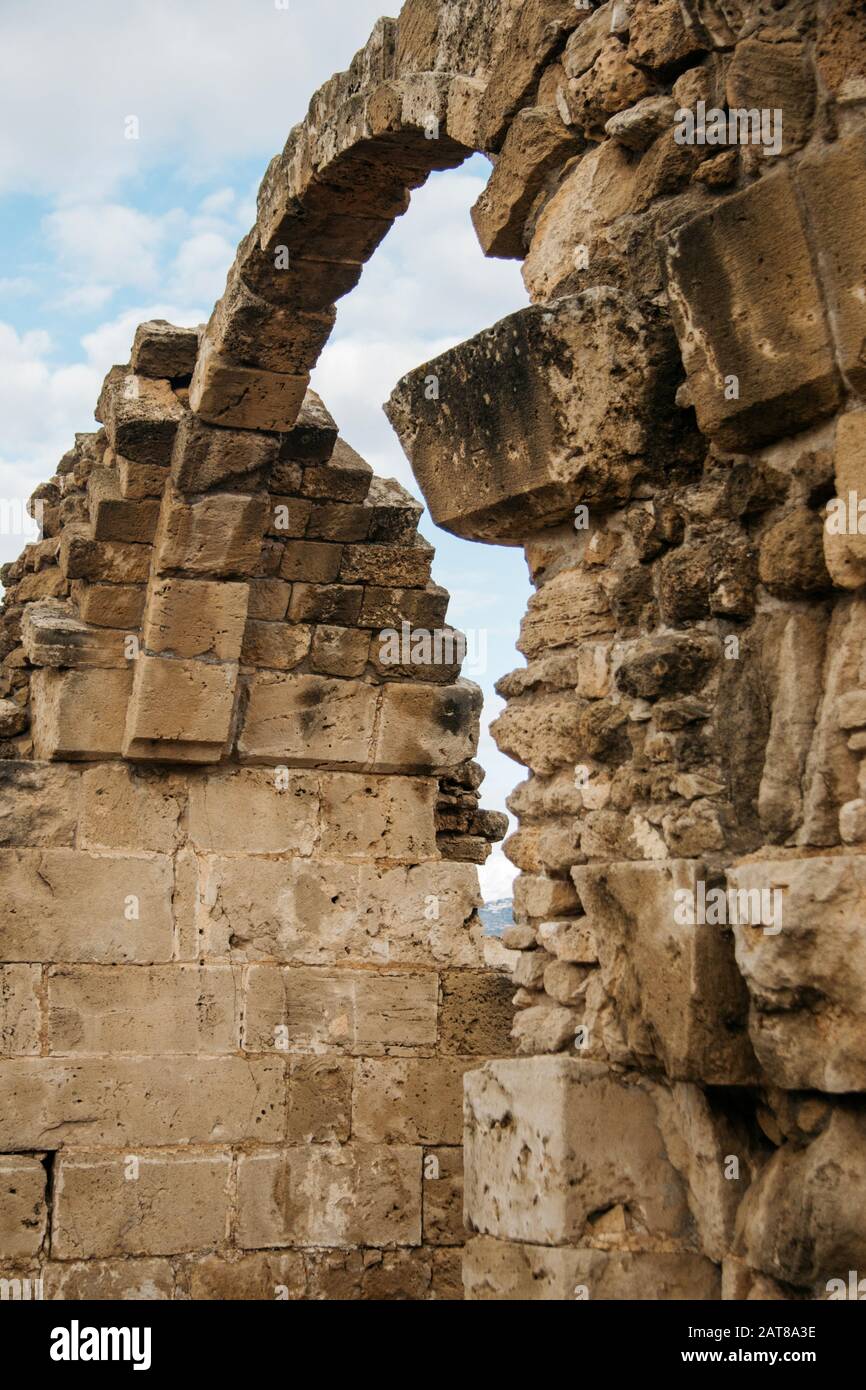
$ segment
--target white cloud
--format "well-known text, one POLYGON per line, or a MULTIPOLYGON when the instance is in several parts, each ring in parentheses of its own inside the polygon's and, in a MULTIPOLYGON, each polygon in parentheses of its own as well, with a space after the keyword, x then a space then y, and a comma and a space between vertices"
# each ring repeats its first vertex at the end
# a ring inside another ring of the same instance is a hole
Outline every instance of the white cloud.
POLYGON ((480 886, 484 901, 488 903, 513 896, 513 883, 519 871, 506 858, 500 847, 496 845, 485 864, 479 867, 480 886))
POLYGON ((74 279, 110 286, 122 285, 148 289, 158 281, 158 253, 166 232, 164 221, 117 203, 81 203, 61 208, 44 218, 43 227, 49 252, 55 256, 60 270, 74 279))
POLYGON ((63 188, 87 199, 110 192, 125 178, 138 178, 162 163, 180 164, 187 180, 204 183, 231 159, 258 157, 264 162, 281 147, 292 125, 302 118, 312 93, 334 70, 347 67, 355 50, 365 43, 381 9, 381 0, 294 0, 279 10, 273 0, 133 0, 88 0, 88 4, 43 6, 30 0, 3 0, 0 89, 4 111, 0 132, 0 190, 57 194, 63 188), (130 114, 139 117, 140 139, 124 139, 125 121, 130 114))

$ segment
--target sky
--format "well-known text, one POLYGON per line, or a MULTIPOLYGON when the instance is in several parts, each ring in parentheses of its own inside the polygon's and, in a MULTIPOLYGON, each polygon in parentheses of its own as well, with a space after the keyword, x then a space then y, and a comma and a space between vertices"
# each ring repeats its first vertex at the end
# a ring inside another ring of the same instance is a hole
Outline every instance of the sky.
MULTIPOLYGON (((322 83, 366 42, 383 0, 92 0, 48 8, 28 0, 1 0, 0 34, 0 562, 16 557, 29 536, 21 502, 53 471, 77 432, 96 428, 92 415, 102 381, 112 364, 127 362, 136 324, 156 316, 181 325, 203 322, 221 293, 236 246, 254 222, 256 190, 265 168, 322 83)), ((433 175, 370 262, 357 289, 339 303, 336 327, 312 380, 347 439, 383 477, 395 477, 419 496, 408 462, 381 409, 401 375, 528 303, 517 263, 484 259, 468 214, 490 175, 489 162, 477 155, 459 170, 433 175)), ((524 662, 513 646, 530 590, 522 550, 463 542, 436 528, 426 511, 420 529, 437 548, 432 577, 451 591, 449 622, 468 633, 472 655, 463 672, 481 685, 486 696, 478 758, 487 771, 482 805, 504 811, 504 797, 525 774, 497 750, 486 729, 503 705, 492 688, 496 678, 524 662)), ((480 874, 486 900, 508 895, 514 871, 498 848, 480 874)))

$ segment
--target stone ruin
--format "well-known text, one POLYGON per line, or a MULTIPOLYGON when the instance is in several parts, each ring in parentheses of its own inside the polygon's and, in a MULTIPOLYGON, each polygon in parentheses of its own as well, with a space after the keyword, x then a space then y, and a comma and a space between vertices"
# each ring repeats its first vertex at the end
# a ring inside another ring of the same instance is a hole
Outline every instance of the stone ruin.
POLYGON ((45 1297, 527 1299, 825 1299, 866 1271, 866 771, 866 520, 858 524, 866 486, 866 11, 851 0, 411 0, 320 91, 264 177, 256 217, 209 322, 199 333, 151 322, 138 329, 130 362, 108 373, 96 420, 35 495, 44 537, 3 570, 0 967, 0 1275, 42 1282, 45 1297), (481 151, 494 166, 472 220, 487 255, 520 259, 532 304, 399 382, 386 409, 438 525, 466 539, 523 547, 536 590, 521 628, 525 667, 501 678, 497 744, 530 773, 513 794, 516 924, 498 954, 482 937, 476 872, 505 818, 479 809, 478 694, 453 663, 390 665, 380 659, 383 629, 450 631, 415 500, 396 483, 372 477, 308 384, 342 298, 424 179, 481 151))

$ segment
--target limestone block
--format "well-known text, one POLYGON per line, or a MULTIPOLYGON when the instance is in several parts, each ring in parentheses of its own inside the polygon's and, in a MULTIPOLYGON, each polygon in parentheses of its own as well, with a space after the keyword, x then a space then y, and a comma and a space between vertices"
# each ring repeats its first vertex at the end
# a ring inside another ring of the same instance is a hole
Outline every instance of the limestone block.
POLYGON ((134 340, 131 359, 133 372, 143 376, 166 379, 173 379, 191 376, 197 355, 199 332, 197 328, 178 327, 163 320, 152 320, 137 326, 134 340))
POLYGON ((291 591, 291 585, 276 578, 254 579, 249 586, 249 596, 248 617, 253 620, 279 621, 285 618, 291 591))
POLYGON ((352 1144, 339 1147, 321 1145, 266 1151, 241 1156, 238 1170, 239 1244, 248 1249, 272 1246, 326 1247, 367 1246, 383 1247, 420 1245, 421 1235, 421 1150, 413 1147, 352 1144))
POLYGON ((861 1195, 866 1169, 866 1132, 863 1115, 848 1104, 833 1107, 825 1130, 805 1148, 786 1144, 775 1153, 746 1195, 738 1219, 738 1250, 752 1267, 799 1288, 817 1285, 814 1296, 826 1300, 828 1279, 842 1279, 847 1289, 850 1269, 861 1273, 866 1263, 866 1219, 861 1195))
POLYGON ((168 475, 167 470, 161 465, 145 464, 122 458, 116 458, 121 495, 125 498, 136 500, 161 497, 168 475))
POLYGON ((31 1055, 38 1055, 41 1050, 41 970, 39 966, 28 964, 0 965, 0 1057, 31 1055))
POLYGON ((227 743, 231 721, 238 667, 236 663, 211 664, 200 660, 177 660, 142 654, 136 662, 135 681, 130 702, 123 749, 124 757, 199 762, 218 761, 227 743))
POLYGON ((826 294, 830 321, 836 341, 840 366, 851 386, 862 396, 866 390, 866 365, 863 360, 862 345, 866 330, 866 313, 862 293, 862 265, 866 228, 863 200, 866 195, 866 138, 859 133, 808 156, 800 168, 798 180, 819 255, 822 283, 826 294))
POLYGON ((549 1245, 572 1245, 590 1236, 599 1214, 614 1206, 625 1207, 625 1234, 639 1212, 640 1231, 656 1240, 671 1241, 678 1249, 697 1249, 694 1219, 689 1209, 686 1185, 669 1158, 659 1121, 659 1085, 645 1078, 621 1079, 599 1064, 566 1058, 549 1057, 492 1062, 465 1076, 465 1208, 469 1229, 501 1239, 549 1245))
POLYGON ((292 587, 292 594, 288 610, 288 617, 291 622, 323 624, 329 626, 351 626, 359 622, 359 617, 364 591, 361 586, 311 584, 296 582, 292 587))
POLYGON ((306 1295, 306 1276, 303 1258, 300 1252, 293 1251, 285 1254, 266 1252, 229 1260, 212 1254, 190 1260, 184 1264, 180 1272, 180 1278, 189 1300, 241 1301, 272 1301, 277 1298, 287 1298, 291 1301, 303 1299, 306 1295))
POLYGON ((110 966, 55 966, 47 972, 47 1039, 52 1056, 171 1054, 205 1055, 231 1053, 238 1047, 238 982, 230 966, 173 964, 135 969, 110 966))
POLYGON ((358 503, 324 502, 306 503, 309 509, 308 538, 330 541, 351 542, 364 541, 367 537, 372 519, 372 510, 370 506, 358 503))
POLYGON ((154 563, 159 574, 180 570, 190 574, 245 577, 254 574, 258 563, 267 509, 267 496, 215 493, 193 501, 186 500, 178 494, 167 495, 164 499, 154 553, 154 563))
POLYGON ((47 1226, 46 1190, 47 1178, 46 1169, 37 1156, 8 1154, 0 1156, 0 1255, 5 1261, 31 1258, 40 1252, 47 1226))
POLYGON ((145 584, 150 570, 151 550, 150 545, 113 541, 98 541, 93 538, 88 527, 79 525, 64 528, 61 539, 60 556, 60 568, 64 577, 70 580, 79 579, 124 585, 145 584))
MULTIPOLYGON (((469 969, 449 968, 442 972, 439 1018, 440 1052, 451 1055, 508 1055, 512 1050, 509 1031, 513 1015, 511 1004, 512 986, 505 975, 489 969, 469 969)), ((459 963, 455 956, 446 962, 453 967, 459 963)))
MULTIPOLYGON (((425 1245, 458 1247, 463 1245, 465 1234, 463 1218, 463 1172, 462 1149, 458 1147, 441 1147, 424 1153, 423 1215, 423 1239, 425 1245)), ((463 1298, 458 1259, 456 1278, 458 1287, 451 1296, 455 1298, 463 1298)), ((444 1255, 446 1250, 437 1253, 444 1255)))
POLYGON ((107 850, 152 851, 169 855, 179 847, 181 840, 181 819, 185 803, 185 792, 177 780, 162 774, 153 777, 143 770, 120 764, 102 763, 85 771, 81 781, 81 811, 78 843, 80 848, 94 851, 107 850))
POLYGON ((29 604, 22 619, 22 641, 27 658, 33 666, 48 667, 127 668, 134 652, 126 646, 127 634, 111 629, 91 627, 60 606, 46 602, 29 604))
POLYGON ((668 1301, 679 1300, 716 1301, 720 1296, 720 1275, 714 1264, 699 1255, 685 1252, 623 1251, 552 1247, 492 1239, 483 1235, 470 1240, 464 1249, 463 1276, 467 1301, 572 1301, 576 1299, 596 1301, 668 1301))
POLYGON ((79 775, 77 769, 29 761, 3 760, 0 764, 0 844, 14 846, 72 845, 78 816, 79 800, 79 775))
POLYGON ((655 435, 659 405, 673 391, 667 349, 627 295, 608 287, 596 287, 548 306, 527 307, 402 379, 386 407, 437 524, 468 539, 511 541, 570 516, 576 503, 609 505, 627 500, 638 471, 645 472, 660 447, 655 435), (430 379, 438 381, 438 392, 430 392, 430 379))
POLYGON ((117 455, 135 462, 164 467, 168 466, 178 425, 184 414, 184 408, 168 381, 133 374, 127 367, 114 366, 106 377, 96 410, 97 419, 104 425, 111 446, 117 455))
POLYGON ((388 1143, 460 1145, 462 1139, 462 1111, 463 1075, 469 1069, 478 1065, 478 1057, 464 1058, 441 1058, 395 1059, 363 1059, 357 1064, 353 1094, 352 1133, 356 1140, 375 1143, 388 1143))
POLYGON ((45 1297, 56 1300, 143 1301, 171 1300, 175 1295, 175 1277, 171 1262, 166 1259, 127 1258, 107 1261, 93 1260, 50 1263, 45 1266, 45 1297))
POLYGON ((311 371, 317 361, 334 325, 337 313, 333 305, 311 312, 274 303, 255 293, 234 270, 229 275, 225 291, 215 307, 206 331, 209 343, 221 357, 245 367, 286 374, 300 374, 311 371))
POLYGON ((488 185, 472 209, 473 223, 485 256, 520 259, 524 251, 524 230, 532 206, 548 174, 559 168, 581 151, 580 143, 555 111, 538 107, 527 107, 520 111, 512 123, 488 185))
POLYGON ((685 23, 679 0, 638 0, 637 4, 631 6, 628 22, 628 58, 636 65, 661 72, 678 67, 691 57, 698 61, 705 47, 694 27, 685 23))
POLYGON ((163 1255, 206 1248, 224 1240, 231 1161, 227 1152, 135 1154, 137 1176, 130 1178, 127 1157, 84 1150, 59 1157, 51 1244, 53 1256, 63 1259, 115 1256, 124 1254, 163 1255))
POLYGON ((624 863, 575 867, 572 876, 598 946, 601 977, 611 998, 630 1055, 643 1070, 651 1067, 654 1059, 662 1064, 670 1078, 724 1085, 746 1084, 755 1076, 755 1065, 746 1033, 747 997, 734 960, 734 941, 727 925, 682 925, 678 894, 697 895, 699 881, 705 880, 706 872, 698 861, 674 860, 667 863, 624 863))
POLYGON ((294 669, 305 658, 310 649, 311 632, 309 627, 292 623, 281 623, 250 620, 245 627, 241 659, 244 664, 281 671, 294 669))
POLYGON ((433 548, 421 536, 415 536, 412 546, 389 546, 370 544, 344 546, 339 574, 340 581, 345 583, 376 582, 380 584, 423 589, 430 579, 430 570, 434 554, 433 548))
POLYGON ((150 587, 147 611, 142 634, 143 642, 148 651, 155 654, 167 653, 181 658, 211 657, 219 661, 236 661, 240 656, 249 600, 249 586, 242 583, 204 581, 168 578, 154 580, 150 587))
POLYGON ((203 337, 190 389, 190 409, 208 423, 241 429, 279 432, 291 430, 309 385, 309 373, 285 374, 241 366, 218 354, 208 337, 203 337))
POLYGON ((361 627, 379 629, 390 627, 400 630, 401 623, 405 620, 416 626, 434 630, 444 622, 449 599, 447 591, 435 584, 428 584, 423 590, 383 588, 371 585, 365 586, 359 614, 356 619, 361 627))
POLYGON ((373 479, 372 467, 343 440, 338 438, 334 443, 332 451, 325 460, 306 459, 301 485, 302 496, 314 499, 360 503, 366 499, 373 479))
POLYGON ((337 580, 343 551, 343 546, 328 543, 299 540, 291 540, 285 545, 280 571, 281 578, 289 581, 298 580, 323 584, 330 584, 337 580))
POLYGON ((2 1148, 55 1149, 75 1145, 113 1146, 135 1154, 140 1146, 244 1143, 253 1135, 261 1143, 276 1143, 282 1140, 286 1118, 285 1062, 279 1056, 258 1058, 234 1056, 175 1059, 169 1067, 158 1056, 60 1059, 39 1056, 6 1060, 0 1070, 0 1132, 2 1148))
POLYGON ((439 790, 436 780, 414 777, 364 776, 346 773, 326 773, 321 776, 322 833, 318 851, 323 855, 351 861, 380 858, 395 861, 404 860, 412 863, 436 857, 436 842, 434 816, 439 790))
POLYGON ((477 748, 482 697, 479 687, 468 681, 461 680, 450 686, 390 683, 384 687, 378 732, 372 758, 376 769, 383 772, 442 773, 473 757, 477 748))
POLYGON ((109 584, 81 582, 73 585, 72 596, 77 606, 80 618, 88 625, 119 629, 129 632, 137 632, 140 627, 144 613, 147 592, 144 585, 109 584))
POLYGON ((340 1051, 362 1055, 377 1055, 392 1049, 433 1048, 437 1037, 438 976, 433 972, 418 973, 296 967, 282 970, 269 965, 253 965, 248 972, 245 1015, 244 1047, 247 1052, 271 1052, 275 1050, 340 1051))
POLYGON ((318 779, 307 773, 251 768, 226 768, 206 774, 192 781, 189 790, 189 837, 195 848, 209 851, 306 856, 312 854, 317 842, 319 811, 318 779))
POLYGON ((472 913, 480 903, 477 872, 472 865, 436 863, 390 868, 325 861, 257 862, 255 876, 250 875, 248 863, 233 858, 209 857, 203 864, 199 914, 203 945, 208 956, 252 960, 270 959, 308 965, 333 965, 345 963, 481 966, 480 925, 472 913))
POLYGON ((251 678, 248 705, 238 741, 240 759, 249 762, 282 762, 301 767, 349 765, 363 766, 370 761, 378 693, 375 687, 358 681, 330 680, 312 675, 287 675, 265 671, 251 678))
POLYGON ((87 488, 87 503, 95 540, 150 544, 155 534, 159 511, 159 502, 154 498, 131 500, 123 497, 118 471, 112 468, 96 468, 90 475, 87 488))
MULTIPOLYGON (((298 460, 307 465, 326 463, 332 456, 338 443, 338 430, 335 421, 316 392, 308 388, 296 420, 291 429, 281 437, 280 460, 298 460)), ((304 275, 314 275, 316 267, 323 267, 329 275, 345 271, 346 267, 315 262, 304 265, 304 275)), ((349 453, 357 456, 345 446, 349 453)))
POLYGON ((370 635, 367 631, 321 623, 313 629, 310 662, 313 669, 320 674, 346 678, 362 676, 366 668, 370 651, 370 635))
POLYGON ((590 12, 579 8, 570 0, 530 0, 516 8, 511 24, 502 26, 494 52, 494 59, 481 103, 479 122, 479 148, 498 149, 512 113, 525 106, 544 64, 561 44, 564 36, 571 30, 588 22, 590 12))
POLYGON ((279 446, 278 437, 246 430, 214 428, 195 415, 186 415, 178 430, 172 454, 171 476, 174 486, 183 494, 205 492, 229 480, 240 480, 251 474, 265 474, 276 462, 279 446))
POLYGON ((866 956, 862 947, 863 915, 866 910, 866 855, 844 854, 837 857, 812 856, 794 859, 764 860, 736 865, 728 871, 728 882, 738 890, 781 893, 782 929, 774 935, 747 925, 735 927, 737 963, 752 997, 749 1028, 759 1062, 774 1084, 787 1088, 842 1092, 866 1090, 864 1055, 866 956))
POLYGON ((352 1127, 352 1098, 355 1064, 351 1059, 331 1054, 303 1055, 289 1058, 289 1077, 287 1139, 289 1143, 315 1143, 348 1142, 352 1127))
POLYGON ((663 253, 671 310, 688 376, 688 401, 695 406, 700 429, 726 448, 743 450, 804 428, 833 413, 841 395, 828 329, 794 186, 787 171, 780 170, 685 223, 663 241, 663 253), (718 315, 720 285, 732 312, 718 315))
POLYGON ((732 109, 767 109, 781 112, 781 155, 788 155, 807 142, 811 133, 816 94, 814 77, 803 43, 770 44, 746 37, 737 46, 727 72, 726 85, 727 105, 732 109))
POLYGON ((422 505, 396 480, 373 477, 366 501, 370 511, 369 540, 385 544, 411 544, 423 511, 422 505))
POLYGON ((48 669, 34 671, 31 681, 32 715, 31 719, 36 757, 45 761, 101 759, 121 756, 127 711, 133 680, 133 670, 58 671, 48 669))
POLYGON ((866 68, 866 16, 859 7, 848 0, 835 0, 832 4, 822 9, 818 19, 815 51, 817 69, 826 87, 833 93, 840 105, 862 101, 864 96, 864 74, 866 68))
POLYGON ((4 870, 4 892, 0 907, 0 959, 7 961, 45 961, 140 962, 171 959, 171 860, 159 854, 144 858, 120 854, 100 855, 62 848, 3 850, 0 855, 4 870))
POLYGON ((841 416, 837 422, 834 455, 836 497, 828 510, 823 530, 823 554, 833 583, 844 589, 859 589, 866 581, 866 537, 859 532, 859 502, 866 497, 866 411, 856 411, 841 416))

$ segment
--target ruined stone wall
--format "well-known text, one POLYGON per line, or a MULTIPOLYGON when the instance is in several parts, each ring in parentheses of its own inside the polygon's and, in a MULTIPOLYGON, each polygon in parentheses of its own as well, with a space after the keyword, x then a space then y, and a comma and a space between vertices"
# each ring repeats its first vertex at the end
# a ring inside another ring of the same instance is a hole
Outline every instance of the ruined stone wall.
MULTIPOLYGON (((472 216, 487 254, 521 258, 532 305, 403 380, 387 407, 438 522, 471 539, 523 545, 536 590, 520 630, 526 665, 498 683, 508 706, 492 728, 500 748, 530 771, 509 802, 521 825, 505 848, 517 868, 513 969, 517 1059, 494 1063, 466 1077, 467 1293, 470 1298, 820 1298, 850 1296, 850 1271, 866 1267, 862 1188, 866 1172, 866 982, 864 956, 864 558, 856 504, 866 485, 866 224, 866 16, 861 6, 831 1, 612 0, 585 10, 536 70, 534 87, 498 144, 493 175, 472 216), (714 138, 691 139, 682 112, 701 115, 714 138), (445 405, 426 398, 431 373, 445 405)), ((506 82, 515 57, 505 52, 487 87, 506 82)), ((553 19, 556 5, 521 8, 553 19)))
POLYGON ((200 335, 148 324, 102 390, 99 433, 82 437, 41 492, 46 537, 4 572, 2 1014, 3 1259, 22 1274, 44 1270, 46 1294, 147 1292, 184 1297, 458 1297, 459 1091, 465 1077, 469 1298, 817 1298, 866 1264, 862 886, 864 874, 863 537, 827 521, 864 488, 866 29, 854 0, 411 0, 319 94, 264 177, 256 226, 240 247, 223 297, 200 335), (495 167, 472 217, 485 252, 522 259, 532 305, 400 382, 387 409, 437 522, 465 538, 523 546, 537 588, 521 630, 525 667, 503 678, 498 743, 530 772, 514 795, 517 926, 509 933, 513 986, 483 967, 474 869, 500 819, 478 811, 477 694, 452 668, 382 667, 382 629, 442 626, 446 614, 411 497, 370 475, 309 389, 309 373, 361 268, 430 171, 453 167, 479 149, 495 167), (700 109, 726 121, 721 145, 684 137, 678 115, 700 109))

